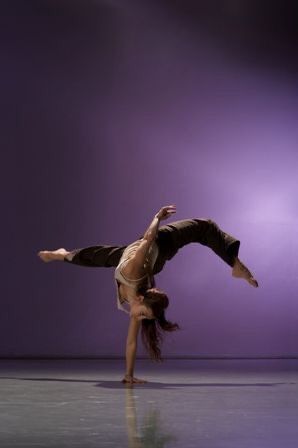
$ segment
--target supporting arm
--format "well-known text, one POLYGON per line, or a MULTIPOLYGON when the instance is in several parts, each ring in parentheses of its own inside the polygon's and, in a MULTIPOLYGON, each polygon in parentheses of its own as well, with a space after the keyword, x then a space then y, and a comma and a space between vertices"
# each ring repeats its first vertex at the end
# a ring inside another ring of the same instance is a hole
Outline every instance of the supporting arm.
POLYGON ((126 344, 126 373, 124 379, 121 381, 124 383, 145 383, 146 381, 134 377, 134 368, 137 349, 137 340, 139 329, 140 329, 141 321, 138 321, 136 318, 132 317, 130 319, 126 344))

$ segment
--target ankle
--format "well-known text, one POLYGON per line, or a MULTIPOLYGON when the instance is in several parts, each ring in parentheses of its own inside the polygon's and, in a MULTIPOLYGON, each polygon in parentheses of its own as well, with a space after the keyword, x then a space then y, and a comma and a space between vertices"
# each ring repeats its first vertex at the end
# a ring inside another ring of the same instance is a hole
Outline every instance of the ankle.
POLYGON ((235 259, 232 260, 233 265, 232 263, 232 267, 233 267, 239 263, 239 259, 237 256, 233 258, 235 259))
POLYGON ((61 261, 64 261, 65 257, 71 253, 67 251, 65 251, 65 253, 58 254, 59 258, 57 258, 61 261))

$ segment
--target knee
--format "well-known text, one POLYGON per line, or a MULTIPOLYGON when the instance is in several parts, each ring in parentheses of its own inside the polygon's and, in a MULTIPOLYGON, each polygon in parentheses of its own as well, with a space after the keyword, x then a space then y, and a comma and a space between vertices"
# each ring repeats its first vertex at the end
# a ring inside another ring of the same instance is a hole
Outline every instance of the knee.
POLYGON ((215 221, 209 218, 205 220, 207 221, 209 225, 213 226, 216 225, 215 221))
POLYGON ((218 225, 217 224, 214 220, 210 219, 206 219, 206 220, 208 224, 209 229, 213 229, 212 230, 218 229, 218 225))
POLYGON ((217 225, 214 220, 213 220, 210 218, 197 218, 193 220, 198 225, 200 225, 206 227, 206 228, 211 227, 217 226, 217 225))
POLYGON ((218 227, 218 226, 215 221, 210 218, 201 218, 199 219, 195 219, 196 225, 204 232, 214 232, 218 227))

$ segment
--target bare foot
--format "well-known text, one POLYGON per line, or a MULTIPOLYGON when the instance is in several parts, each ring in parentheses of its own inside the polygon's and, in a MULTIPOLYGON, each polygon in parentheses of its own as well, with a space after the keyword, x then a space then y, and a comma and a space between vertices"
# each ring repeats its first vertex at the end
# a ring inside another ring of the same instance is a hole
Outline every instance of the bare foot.
POLYGON ((258 283, 257 281, 249 270, 239 259, 240 258, 236 258, 235 261, 232 271, 232 276, 236 278, 242 278, 246 280, 249 284, 255 287, 258 287, 258 283))
POLYGON ((64 249, 65 248, 61 248, 54 251, 39 251, 37 255, 45 262, 47 262, 57 260, 63 260, 64 258, 69 252, 64 249))

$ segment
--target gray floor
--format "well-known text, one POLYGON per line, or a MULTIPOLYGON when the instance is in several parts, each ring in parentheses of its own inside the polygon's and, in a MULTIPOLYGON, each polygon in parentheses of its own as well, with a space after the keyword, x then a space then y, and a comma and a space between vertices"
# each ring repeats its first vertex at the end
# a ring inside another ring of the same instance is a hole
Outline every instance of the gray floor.
POLYGON ((37 361, 11 360, 0 360, 0 448, 13 447, 113 447, 146 448, 152 447, 241 448, 298 448, 298 360, 167 360, 162 364, 154 364, 149 361, 137 361, 137 375, 147 379, 150 383, 127 388, 121 383, 124 361, 84 360, 41 360, 37 361))

